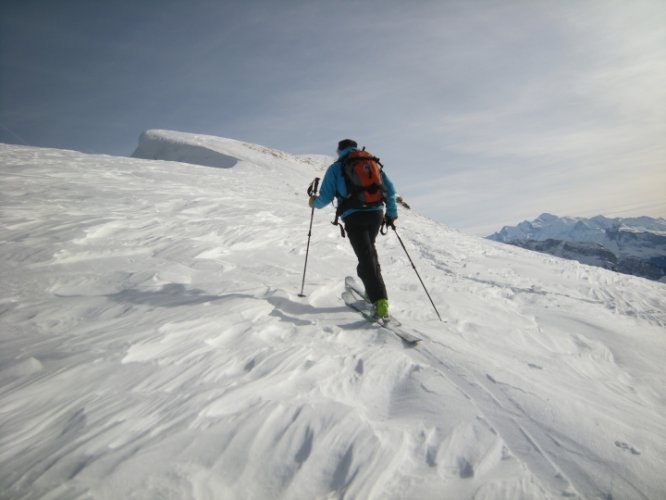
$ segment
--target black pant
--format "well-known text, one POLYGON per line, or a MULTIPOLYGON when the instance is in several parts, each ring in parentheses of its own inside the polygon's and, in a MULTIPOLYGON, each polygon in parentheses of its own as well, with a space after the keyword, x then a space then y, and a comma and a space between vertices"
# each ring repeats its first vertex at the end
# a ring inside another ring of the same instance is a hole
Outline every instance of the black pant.
POLYGON ((349 240, 358 259, 357 274, 362 281, 369 299, 373 303, 380 299, 387 299, 387 293, 382 274, 375 245, 375 241, 384 216, 382 211, 369 211, 365 212, 355 212, 344 219, 345 227, 349 240))

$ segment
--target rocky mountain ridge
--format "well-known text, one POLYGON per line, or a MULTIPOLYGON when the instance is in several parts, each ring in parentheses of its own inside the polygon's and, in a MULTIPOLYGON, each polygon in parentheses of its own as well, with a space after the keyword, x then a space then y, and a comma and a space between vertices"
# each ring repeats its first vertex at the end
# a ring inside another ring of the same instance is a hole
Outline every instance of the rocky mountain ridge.
POLYGON ((545 213, 532 221, 524 221, 516 226, 507 226, 487 238, 540 252, 623 273, 660 281, 666 281, 666 219, 646 217, 622 218, 612 218, 597 216, 592 218, 562 217, 545 213))

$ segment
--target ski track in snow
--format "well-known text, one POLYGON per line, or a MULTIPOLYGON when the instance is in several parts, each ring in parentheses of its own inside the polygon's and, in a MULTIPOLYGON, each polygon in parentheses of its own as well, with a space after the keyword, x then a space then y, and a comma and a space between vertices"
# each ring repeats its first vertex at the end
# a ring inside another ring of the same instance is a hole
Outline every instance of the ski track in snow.
POLYGON ((666 302, 665 285, 589 267, 460 234, 403 209, 399 230, 447 324, 439 323, 394 235, 380 238, 378 246, 395 316, 425 340, 412 349, 384 330, 370 326, 340 300, 345 278, 355 267, 353 252, 323 211, 316 212, 304 299, 298 298, 309 220, 304 188, 322 170, 309 162, 261 147, 223 140, 223 151, 230 167, 221 169, 177 163, 80 154, 74 152, 1 145, 2 171, 0 343, 0 489, 3 498, 332 498, 395 499, 662 498, 666 489, 662 471, 666 463, 664 345, 666 302))

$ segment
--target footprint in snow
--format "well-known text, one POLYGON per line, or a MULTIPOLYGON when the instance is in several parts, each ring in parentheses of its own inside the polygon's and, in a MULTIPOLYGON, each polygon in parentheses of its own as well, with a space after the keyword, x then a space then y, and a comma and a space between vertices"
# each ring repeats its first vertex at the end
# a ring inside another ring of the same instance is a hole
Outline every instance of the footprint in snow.
POLYGON ((458 457, 458 473, 459 477, 464 479, 474 477, 474 468, 470 462, 466 458, 462 457, 458 457))
POLYGON ((364 364, 362 359, 359 359, 359 360, 356 365, 355 370, 356 373, 360 376, 362 376, 364 372, 364 364))
POLYGON ((633 455, 639 455, 642 453, 641 452, 632 446, 631 446, 627 443, 619 441, 615 441, 615 445, 619 448, 621 449, 629 452, 633 455))

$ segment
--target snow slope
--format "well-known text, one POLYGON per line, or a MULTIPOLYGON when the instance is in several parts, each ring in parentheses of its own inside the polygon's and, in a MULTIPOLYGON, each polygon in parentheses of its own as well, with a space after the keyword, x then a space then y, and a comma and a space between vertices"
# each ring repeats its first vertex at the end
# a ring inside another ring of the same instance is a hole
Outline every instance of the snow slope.
MULTIPOLYGON (((199 144, 234 161, 233 166, 215 168, 172 162, 89 155, 68 151, 1 145, 0 376, 0 488, 2 498, 397 499, 663 498, 666 491, 666 375, 663 366, 666 343, 666 292, 663 285, 461 234, 403 209, 398 228, 446 323, 438 322, 394 234, 380 238, 378 245, 395 316, 425 339, 414 349, 365 322, 340 300, 344 278, 356 266, 350 246, 330 223, 333 209, 316 212, 304 298, 299 296, 310 213, 304 189, 323 167, 312 161, 249 144, 198 136, 199 144)), ((191 134, 155 133, 175 151, 192 140, 191 134)))

